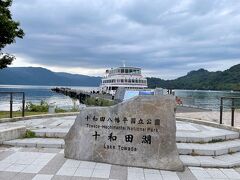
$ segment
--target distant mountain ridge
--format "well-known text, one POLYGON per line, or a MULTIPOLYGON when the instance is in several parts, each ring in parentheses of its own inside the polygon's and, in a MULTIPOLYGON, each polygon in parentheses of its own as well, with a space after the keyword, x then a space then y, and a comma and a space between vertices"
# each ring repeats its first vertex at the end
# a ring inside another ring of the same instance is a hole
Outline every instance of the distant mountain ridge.
MULTIPOLYGON (((39 67, 12 67, 0 70, 0 84, 5 85, 38 85, 61 86, 99 86, 101 82, 101 77, 88 76, 84 75, 66 73, 62 72, 53 72, 47 69, 39 67)), ((235 90, 240 91, 240 63, 224 71, 210 72, 204 69, 201 69, 194 71, 189 72, 187 75, 180 77, 174 80, 165 80, 158 78, 150 77, 152 78, 147 78, 148 82, 148 87, 151 88, 160 87, 170 89, 187 89, 210 90, 235 90)))
POLYGON ((148 78, 148 86, 151 88, 160 87, 170 89, 188 89, 209 90, 233 90, 240 91, 240 64, 238 64, 224 71, 210 72, 204 69, 200 69, 196 71, 192 71, 190 72, 185 76, 180 77, 174 80, 163 80, 159 78, 148 78))
POLYGON ((39 67, 12 67, 0 70, 0 84, 5 85, 3 84, 20 85, 39 85, 60 86, 99 86, 101 81, 101 77, 96 77, 83 75, 66 73, 60 72, 53 72, 47 69, 39 67))

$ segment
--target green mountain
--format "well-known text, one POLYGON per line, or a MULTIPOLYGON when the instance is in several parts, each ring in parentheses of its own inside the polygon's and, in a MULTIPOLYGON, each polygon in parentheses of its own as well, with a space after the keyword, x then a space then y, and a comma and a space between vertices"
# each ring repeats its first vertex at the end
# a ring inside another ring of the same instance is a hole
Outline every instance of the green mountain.
POLYGON ((99 86, 101 81, 101 77, 95 77, 76 74, 72 74, 59 72, 53 72, 47 69, 39 67, 12 67, 0 70, 0 84, 11 85, 37 85, 62 86, 99 86))
POLYGON ((185 76, 180 77, 174 80, 164 80, 157 78, 148 78, 148 84, 149 88, 162 87, 162 88, 173 89, 188 89, 209 90, 233 90, 240 91, 240 64, 234 66, 229 69, 222 72, 220 71, 214 72, 210 72, 206 70, 202 69, 200 69, 196 71, 192 71, 190 72, 185 76))
MULTIPOLYGON (((36 85, 65 86, 99 86, 101 81, 101 77, 95 77, 76 74, 62 73, 53 72, 47 69, 39 67, 13 67, 0 70, 0 84, 10 85, 36 85)), ((174 80, 165 80, 158 78, 153 78, 155 77, 148 78, 148 84, 149 88, 160 87, 170 89, 187 89, 210 90, 235 90, 240 91, 240 64, 238 64, 225 71, 210 72, 206 70, 202 69, 195 71, 191 71, 186 75, 178 78, 174 80)))

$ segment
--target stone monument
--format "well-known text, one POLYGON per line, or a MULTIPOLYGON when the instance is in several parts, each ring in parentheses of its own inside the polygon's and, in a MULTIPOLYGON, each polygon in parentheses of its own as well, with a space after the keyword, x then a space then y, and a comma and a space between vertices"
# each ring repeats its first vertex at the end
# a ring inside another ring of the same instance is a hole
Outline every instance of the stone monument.
POLYGON ((168 95, 166 96, 140 96, 110 107, 90 107, 83 109, 77 117, 73 125, 65 138, 65 157, 73 159, 100 162, 121 165, 168 170, 181 171, 184 169, 182 162, 180 161, 176 145, 176 129, 175 114, 174 110, 175 106, 175 100, 173 96, 168 95))

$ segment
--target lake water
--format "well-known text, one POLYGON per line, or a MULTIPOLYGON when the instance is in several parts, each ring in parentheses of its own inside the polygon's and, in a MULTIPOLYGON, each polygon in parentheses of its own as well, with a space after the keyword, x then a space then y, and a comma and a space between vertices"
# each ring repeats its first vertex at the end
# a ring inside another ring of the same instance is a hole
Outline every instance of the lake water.
MULTIPOLYGON (((51 89, 57 86, 43 86, 13 85, 0 85, 0 92, 25 92, 26 103, 31 102, 35 104, 40 104, 41 101, 45 101, 48 103, 55 103, 57 107, 65 109, 70 109, 73 107, 74 103, 79 104, 78 101, 76 101, 67 96, 53 92, 51 89)), ((7 110, 9 110, 9 107, 10 95, 5 95, 0 93, 0 111, 7 110)), ((22 95, 16 94, 14 94, 13 99, 13 110, 20 110, 22 101, 22 95)), ((67 86, 67 87, 76 89, 80 89, 88 91, 89 90, 94 89, 92 88, 97 89, 96 87, 85 87, 67 86)))
MULTIPOLYGON (((11 85, 0 85, 0 92, 12 91, 16 92, 18 91, 25 92, 26 102, 30 102, 38 104, 43 100, 49 103, 55 103, 59 107, 64 109, 68 109, 72 108, 75 103, 78 104, 78 102, 73 100, 67 96, 50 91, 52 90, 50 89, 56 86, 33 86, 11 85)), ((240 97, 240 92, 220 91, 210 91, 188 90, 175 90, 175 95, 182 99, 184 105, 195 106, 208 109, 215 109, 213 110, 219 109, 220 101, 220 97, 224 96, 227 97, 240 97)), ((6 95, 0 94, 0 111, 5 110, 9 110, 9 104, 10 96, 6 95)), ((21 107, 21 96, 15 94, 13 100, 14 99, 13 104, 14 110, 19 110, 21 107)), ((88 91, 93 90, 97 90, 98 87, 85 87, 73 86, 69 88, 71 88, 84 90, 88 91)), ((225 101, 225 108, 229 108, 230 101, 225 101)), ((237 106, 240 107, 240 99, 236 103, 237 106)))
MULTIPOLYGON (((191 106, 194 106, 207 109, 218 110, 220 109, 220 101, 221 97, 238 97, 240 98, 240 92, 226 91, 216 91, 192 90, 175 90, 175 95, 181 98, 183 102, 183 104, 191 106)), ((223 101, 224 109, 230 109, 230 108, 232 101, 227 99, 223 101)), ((240 107, 240 99, 237 99, 235 101, 235 107, 239 109, 240 107)))

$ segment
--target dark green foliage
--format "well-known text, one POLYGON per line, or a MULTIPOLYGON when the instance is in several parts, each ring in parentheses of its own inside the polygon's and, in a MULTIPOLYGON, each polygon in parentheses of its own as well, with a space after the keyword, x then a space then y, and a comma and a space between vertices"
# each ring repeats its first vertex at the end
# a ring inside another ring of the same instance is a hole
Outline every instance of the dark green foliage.
POLYGON ((35 132, 28 130, 27 129, 24 137, 25 138, 35 138, 36 136, 35 132))
POLYGON ((193 71, 189 72, 186 76, 181 77, 174 80, 164 80, 157 78, 148 78, 148 84, 149 88, 162 87, 162 88, 173 89, 188 89, 209 90, 233 90, 240 91, 240 64, 234 66, 229 69, 222 72, 220 71, 214 72, 210 72, 206 70, 202 69, 196 70, 198 71, 193 71))
POLYGON ((85 105, 94 106, 109 106, 114 105, 114 102, 112 101, 100 98, 96 98, 91 97, 87 98, 86 99, 84 102, 85 105))
POLYGON ((26 107, 26 111, 31 112, 48 112, 49 105, 45 102, 43 101, 41 101, 40 105, 37 105, 30 102, 27 103, 26 107))
POLYGON ((14 56, 7 54, 0 53, 0 69, 6 68, 9 64, 10 65, 15 58, 14 56))
POLYGON ((0 69, 6 68, 8 64, 9 65, 10 65, 14 59, 14 56, 7 54, 1 52, 2 48, 9 44, 15 43, 15 38, 23 38, 24 34, 23 30, 19 27, 20 25, 20 23, 13 20, 12 17, 11 13, 9 9, 12 3, 12 0, 0 0, 0 69))
POLYGON ((57 107, 56 109, 55 107, 55 112, 58 113, 64 113, 68 111, 57 107))

